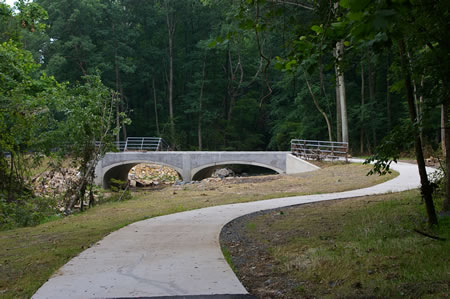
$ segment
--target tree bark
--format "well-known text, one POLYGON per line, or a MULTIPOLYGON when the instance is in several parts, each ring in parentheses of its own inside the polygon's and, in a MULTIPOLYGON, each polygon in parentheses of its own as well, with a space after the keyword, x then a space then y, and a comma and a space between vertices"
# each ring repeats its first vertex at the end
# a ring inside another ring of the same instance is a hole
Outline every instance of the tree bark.
POLYGON ((342 141, 349 143, 348 132, 348 122, 346 104, 346 96, 345 83, 344 74, 339 64, 343 60, 344 50, 344 42, 339 40, 336 44, 336 56, 338 61, 337 68, 338 73, 339 91, 340 105, 342 124, 341 122, 342 128, 342 141))
POLYGON ((420 136, 417 131, 418 122, 414 100, 413 87, 412 87, 410 70, 406 53, 406 48, 404 40, 400 38, 397 42, 399 52, 401 67, 403 74, 404 83, 405 87, 410 119, 414 127, 414 143, 416 158, 420 175, 422 196, 425 202, 428 219, 428 223, 431 225, 435 225, 438 223, 432 196, 432 188, 428 179, 425 164, 422 147, 422 144, 420 136))
POLYGON ((446 176, 445 197, 442 204, 442 212, 446 212, 449 210, 450 198, 450 181, 449 179, 450 175, 449 170, 450 172, 450 136, 449 119, 448 115, 449 111, 449 103, 445 100, 442 105, 442 128, 444 137, 443 144, 443 151, 445 158, 446 176))
POLYGON ((244 74, 243 68, 241 62, 241 57, 239 53, 237 56, 238 59, 235 67, 233 67, 233 64, 230 50, 228 50, 229 74, 229 82, 228 93, 230 97, 230 101, 228 109, 227 118, 228 125, 231 121, 233 109, 237 98, 240 92, 240 89, 243 82, 244 74), (237 78, 238 70, 239 72, 239 81, 235 88, 233 85, 237 78))
MULTIPOLYGON (((413 93, 415 107, 418 120, 419 123, 421 123, 422 119, 422 112, 420 100, 421 97, 418 97, 418 94, 416 82, 414 79, 412 79, 413 93)), ((422 129, 419 127, 420 128, 420 132, 419 134, 423 144, 424 142, 422 129)), ((409 58, 409 55, 408 56, 409 58)))
POLYGON ((390 86, 390 82, 388 74, 386 77, 386 110, 387 116, 388 130, 390 131, 392 128, 392 120, 391 105, 390 86))
POLYGON ((336 140, 339 142, 343 141, 342 140, 342 119, 341 115, 340 98, 339 88, 338 75, 338 70, 337 65, 335 65, 336 77, 336 87, 335 85, 336 93, 336 136, 337 136, 336 140))
MULTIPOLYGON (((369 82, 368 80, 369 86, 369 96, 371 104, 375 106, 376 102, 376 98, 375 94, 376 82, 375 84, 376 78, 376 73, 373 69, 371 64, 369 62, 368 67, 368 76, 369 82)), ((374 148, 377 146, 377 141, 376 128, 374 122, 371 122, 372 138, 372 144, 374 148)), ((371 55, 370 51, 368 55, 371 55)))
POLYGON ((166 14, 166 20, 168 32, 168 49, 169 67, 168 90, 169 113, 170 131, 172 147, 176 148, 175 141, 175 129, 173 107, 173 80, 174 82, 173 74, 174 70, 173 61, 173 48, 174 36, 176 28, 176 24, 173 15, 171 15, 168 3, 170 1, 166 0, 165 2, 166 14))
POLYGON ((364 112, 365 106, 364 108, 365 102, 365 82, 364 67, 361 61, 361 112, 360 137, 360 150, 361 156, 364 152, 364 125, 363 127, 364 121, 364 112))
POLYGON ((155 119, 157 134, 159 138, 161 136, 159 126, 158 114, 157 105, 157 97, 156 95, 155 80, 153 76, 152 81, 153 94, 154 102, 154 107, 155 119))
POLYGON ((198 121, 198 142, 199 150, 202 151, 202 107, 203 95, 205 79, 206 59, 206 54, 204 57, 202 71, 202 81, 200 90, 199 101, 198 121))
POLYGON ((446 158, 446 146, 447 148, 445 132, 446 130, 446 124, 448 121, 448 115, 446 116, 446 110, 445 104, 441 104, 441 148, 444 158, 446 158))
MULTIPOLYGON (((121 97, 120 108, 122 112, 126 112, 126 110, 128 109, 124 108, 124 102, 123 91, 122 87, 120 88, 121 92, 121 97)), ((122 124, 122 131, 123 139, 126 140, 127 140, 127 130, 125 124, 122 124)))
MULTIPOLYGON (((116 93, 120 92, 119 91, 119 70, 118 66, 117 61, 115 61, 115 67, 116 85, 116 93)), ((119 105, 116 105, 116 125, 119 129, 120 125, 120 110, 119 105)), ((120 131, 118 131, 116 136, 116 140, 118 144, 120 141, 120 131)), ((114 59, 116 60, 116 58, 114 59)))
POLYGON ((13 152, 11 152, 10 155, 10 169, 8 187, 7 202, 10 203, 12 202, 14 198, 13 191, 13 183, 14 165, 14 156, 15 156, 13 152))

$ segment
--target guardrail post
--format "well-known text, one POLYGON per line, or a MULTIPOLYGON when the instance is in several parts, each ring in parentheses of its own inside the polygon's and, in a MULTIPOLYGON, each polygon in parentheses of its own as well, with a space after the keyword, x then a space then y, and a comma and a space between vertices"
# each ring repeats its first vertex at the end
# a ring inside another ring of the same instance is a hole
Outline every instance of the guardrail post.
POLYGON ((158 143, 156 150, 156 151, 160 151, 161 149, 160 150, 161 142, 162 138, 159 138, 158 143))

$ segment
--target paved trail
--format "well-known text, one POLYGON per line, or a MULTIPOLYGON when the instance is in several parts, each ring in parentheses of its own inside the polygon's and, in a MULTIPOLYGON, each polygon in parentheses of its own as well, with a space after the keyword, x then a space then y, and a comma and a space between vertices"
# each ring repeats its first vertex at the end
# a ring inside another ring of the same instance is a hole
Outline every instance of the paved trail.
POLYGON ((416 164, 399 163, 391 166, 401 174, 394 179, 372 187, 344 192, 282 198, 246 203, 211 207, 154 218, 134 223, 110 234, 94 246, 86 250, 66 264, 37 291, 33 298, 100 298, 173 296, 180 295, 247 294, 246 290, 239 281, 224 259, 219 244, 219 235, 223 226, 230 221, 243 215, 262 210, 314 202, 402 191, 418 187, 420 182, 416 164))

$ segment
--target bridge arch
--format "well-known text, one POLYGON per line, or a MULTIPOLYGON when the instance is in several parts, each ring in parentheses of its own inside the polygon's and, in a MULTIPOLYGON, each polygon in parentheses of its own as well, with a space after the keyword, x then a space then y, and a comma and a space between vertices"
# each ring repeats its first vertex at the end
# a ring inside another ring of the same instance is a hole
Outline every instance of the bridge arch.
POLYGON ((231 165, 236 164, 243 165, 247 165, 260 167, 272 170, 280 174, 285 172, 283 170, 264 163, 252 162, 236 161, 230 160, 232 161, 223 161, 214 163, 204 164, 191 170, 191 176, 192 180, 198 180, 205 176, 205 174, 207 170, 216 167, 214 166, 227 165, 231 165))
POLYGON ((109 188, 110 186, 111 179, 115 179, 123 181, 128 181, 128 174, 131 169, 135 166, 139 164, 154 164, 166 166, 171 168, 175 170, 178 174, 178 176, 184 180, 182 176, 182 169, 170 164, 157 161, 152 161, 145 159, 147 160, 140 160, 124 161, 113 164, 103 168, 103 177, 102 184, 105 189, 109 188))

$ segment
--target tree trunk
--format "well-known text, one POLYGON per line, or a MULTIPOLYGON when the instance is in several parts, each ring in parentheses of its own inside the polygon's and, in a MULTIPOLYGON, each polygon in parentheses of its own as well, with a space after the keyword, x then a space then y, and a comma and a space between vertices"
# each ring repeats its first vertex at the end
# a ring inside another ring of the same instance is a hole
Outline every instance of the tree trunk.
MULTIPOLYGON (((429 225, 434 225, 438 223, 432 196, 432 188, 430 185, 427 175, 420 136, 416 130, 414 133, 414 143, 416 158, 420 175, 422 196, 425 201, 429 225)), ((415 107, 413 89, 411 81, 410 69, 408 63, 405 46, 403 39, 398 39, 398 47, 401 65, 406 92, 406 97, 407 97, 409 113, 411 122, 415 126, 418 121, 415 107)))
POLYGON ((198 143, 199 149, 201 152, 202 148, 202 106, 203 94, 205 79, 206 58, 206 55, 205 55, 203 63, 202 74, 202 81, 200 90, 199 101, 198 121, 198 143))
POLYGON ((342 140, 342 120, 341 116, 340 97, 339 89, 338 74, 338 70, 337 65, 335 65, 336 77, 336 84, 335 89, 336 87, 336 132, 337 136, 336 140, 339 142, 343 141, 342 140))
POLYGON ((159 126, 158 114, 157 105, 157 97, 156 95, 155 80, 153 76, 152 81, 153 94, 154 100, 154 107, 155 119, 157 134, 159 138, 161 136, 159 126))
POLYGON ((173 16, 170 12, 168 4, 168 0, 165 1, 166 13, 166 20, 168 32, 168 49, 169 67, 168 90, 169 113, 170 129, 170 135, 172 147, 176 148, 175 141, 175 129, 173 107, 173 80, 174 82, 173 74, 174 70, 173 61, 174 56, 173 51, 173 47, 174 37, 176 26, 173 16))
POLYGON ((365 106, 364 108, 365 102, 365 84, 364 67, 361 61, 361 112, 360 137, 360 150, 361 156, 364 152, 364 120, 365 122, 364 112, 365 106))
POLYGON ((445 132, 446 130, 446 125, 448 121, 448 114, 446 117, 446 111, 447 109, 445 104, 441 104, 441 148, 443 157, 446 158, 446 146, 447 148, 445 132))
MULTIPOLYGON (((415 107, 419 125, 422 121, 422 111, 421 102, 420 104, 422 97, 420 96, 418 96, 418 94, 416 82, 414 79, 412 79, 413 93, 415 107)), ((420 125, 419 128, 420 132, 419 135, 422 141, 422 145, 424 143, 423 134, 423 133, 420 125)))
POLYGON ((80 204, 80 210, 81 212, 84 211, 84 201, 86 189, 86 186, 87 188, 86 184, 83 184, 80 190, 79 198, 80 204))
POLYGON ((169 73, 168 94, 169 110, 170 128, 171 140, 173 144, 174 143, 175 135, 174 120, 173 105, 173 40, 171 36, 169 38, 169 73))
MULTIPOLYGON (((116 95, 119 91, 119 70, 117 62, 115 57, 115 67, 116 85, 116 95)), ((119 104, 117 104, 116 107, 116 125, 118 129, 120 126, 120 111, 119 104)), ((118 144, 120 141, 120 131, 118 131, 116 136, 116 140, 118 144)))
POLYGON ((388 74, 386 77, 386 110, 387 116, 388 130, 390 131, 392 128, 392 120, 391 105, 390 86, 390 82, 388 74))
MULTIPOLYGON (((127 110, 124 107, 123 102, 124 104, 123 91, 122 87, 120 88, 121 92, 121 98, 120 107, 122 112, 124 112, 127 110)), ((122 127, 123 140, 127 140, 127 130, 125 124, 123 124, 122 127)))
MULTIPOLYGON (((369 96, 371 104, 375 107, 376 101, 375 91, 376 85, 375 80, 376 82, 376 74, 372 67, 372 66, 369 62, 368 67, 368 74, 369 82, 368 80, 369 86, 369 96)), ((374 149, 377 145, 377 143, 376 128, 374 122, 371 122, 372 138, 372 142, 374 149)), ((371 55, 370 51, 368 55, 371 55)))
POLYGON ((8 187, 7 202, 10 203, 12 202, 14 198, 13 189, 13 183, 14 165, 14 156, 15 156, 13 152, 11 152, 10 155, 10 169, 8 187))
POLYGON ((329 140, 331 143, 332 139, 332 134, 331 125, 328 117, 324 111, 321 108, 313 92, 309 81, 305 72, 305 77, 307 85, 307 86, 312 97, 314 103, 318 111, 321 113, 325 120, 327 125, 328 130, 329 140))
POLYGON ((327 97, 324 81, 323 68, 322 58, 320 58, 319 67, 320 80, 321 92, 323 96, 327 97))
POLYGON ((349 143, 348 132, 348 122, 346 104, 346 96, 345 83, 344 74, 339 64, 342 61, 344 53, 344 42, 339 40, 336 44, 336 55, 338 60, 337 69, 338 73, 339 91, 340 105, 342 124, 341 122, 342 128, 342 141, 349 143))
POLYGON ((230 101, 227 116, 227 121, 230 125, 232 117, 232 113, 237 97, 238 97, 243 80, 244 75, 243 68, 241 62, 241 57, 239 53, 237 56, 237 62, 234 68, 231 55, 231 50, 228 50, 229 60, 228 58, 229 66, 229 78, 228 93, 230 97, 230 101), (239 81, 236 87, 233 86, 237 80, 238 70, 239 72, 239 81))
MULTIPOLYGON (((420 88, 419 105, 420 117, 418 118, 422 119, 423 115, 423 92, 422 94, 424 83, 424 76, 423 74, 421 80, 420 84, 421 90, 420 88)), ((420 136, 423 143, 424 142, 424 138, 423 131, 421 128, 420 132, 420 136)))
POLYGON ((446 212, 449 210, 450 198, 450 181, 449 179, 450 175, 449 170, 450 172, 450 146, 448 146, 450 143, 450 135, 449 120, 448 113, 449 103, 444 100, 442 106, 442 119, 443 141, 443 153, 445 157, 446 178, 445 197, 442 204, 442 212, 446 212))

